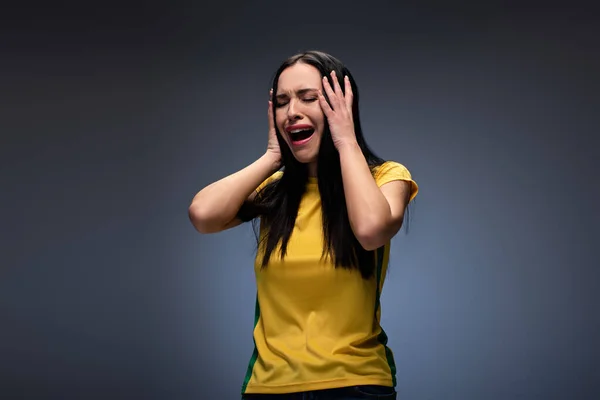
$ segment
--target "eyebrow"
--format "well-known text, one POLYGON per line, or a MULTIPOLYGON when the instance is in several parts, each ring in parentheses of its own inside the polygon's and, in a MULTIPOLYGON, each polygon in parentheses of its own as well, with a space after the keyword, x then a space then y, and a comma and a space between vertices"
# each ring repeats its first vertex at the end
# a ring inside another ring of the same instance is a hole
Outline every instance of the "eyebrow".
MULTIPOLYGON (((312 88, 304 88, 306 89, 301 89, 295 92, 299 95, 302 95, 307 93, 309 92, 318 91, 318 89, 312 88)), ((280 94, 276 95, 276 98, 286 98, 287 96, 287 94, 280 94)))

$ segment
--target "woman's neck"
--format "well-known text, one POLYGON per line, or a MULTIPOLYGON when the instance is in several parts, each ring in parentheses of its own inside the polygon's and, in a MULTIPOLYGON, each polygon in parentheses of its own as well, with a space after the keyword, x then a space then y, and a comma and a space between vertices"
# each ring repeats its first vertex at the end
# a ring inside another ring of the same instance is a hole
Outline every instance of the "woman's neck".
POLYGON ((317 164, 316 162, 312 162, 308 164, 308 175, 311 177, 317 177, 317 164))

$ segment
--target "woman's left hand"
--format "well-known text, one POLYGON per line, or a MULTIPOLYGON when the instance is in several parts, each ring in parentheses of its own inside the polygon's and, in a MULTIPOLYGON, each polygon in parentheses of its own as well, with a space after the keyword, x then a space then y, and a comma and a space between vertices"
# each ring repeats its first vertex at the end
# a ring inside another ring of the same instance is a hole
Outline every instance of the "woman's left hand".
POLYGON ((343 93, 338 81, 336 74, 333 70, 330 75, 334 83, 334 88, 333 90, 326 76, 323 77, 323 87, 329 99, 329 104, 321 91, 319 94, 319 102, 328 122, 335 147, 339 150, 341 146, 348 144, 356 144, 356 138, 352 113, 353 95, 350 82, 347 76, 344 77, 345 89, 345 94, 343 93))

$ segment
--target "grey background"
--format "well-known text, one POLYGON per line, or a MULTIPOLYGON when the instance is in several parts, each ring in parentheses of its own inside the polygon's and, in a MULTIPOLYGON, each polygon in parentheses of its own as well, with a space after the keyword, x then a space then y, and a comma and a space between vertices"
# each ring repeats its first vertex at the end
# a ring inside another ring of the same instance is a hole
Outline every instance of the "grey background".
POLYGON ((393 241, 390 272, 383 294, 383 322, 397 361, 400 399, 600 399, 600 317, 597 291, 599 258, 598 104, 600 57, 595 13, 584 9, 509 7, 500 3, 466 7, 429 3, 416 7, 374 1, 364 5, 312 3, 243 3, 144 5, 111 2, 100 5, 56 4, 42 8, 8 8, 3 12, 0 103, 1 154, 0 399, 237 399, 251 353, 255 290, 252 267, 254 244, 250 225, 214 235, 198 235, 188 221, 187 208, 193 195, 204 186, 253 162, 265 150, 267 95, 273 73, 283 59, 303 49, 320 49, 338 56, 352 70, 360 89, 363 126, 367 139, 380 156, 406 164, 422 189, 412 208, 409 232, 402 231, 393 241))

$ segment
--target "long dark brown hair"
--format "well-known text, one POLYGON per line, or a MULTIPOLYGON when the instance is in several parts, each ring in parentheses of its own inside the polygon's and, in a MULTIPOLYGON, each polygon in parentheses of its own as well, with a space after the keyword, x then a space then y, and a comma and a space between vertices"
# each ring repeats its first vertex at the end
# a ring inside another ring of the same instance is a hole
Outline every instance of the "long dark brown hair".
MULTIPOLYGON (((328 124, 325 124, 318 155, 317 166, 317 178, 322 207, 324 244, 323 255, 330 256, 336 267, 351 268, 358 269, 365 279, 372 277, 375 269, 375 251, 367 251, 360 244, 351 230, 343 187, 339 154, 334 146, 328 124)), ((297 161, 278 129, 277 136, 282 155, 283 173, 281 178, 265 186, 257 195, 253 204, 244 203, 237 216, 244 221, 254 220, 257 238, 261 237, 256 218, 260 216, 265 232, 257 244, 265 249, 261 267, 266 267, 273 251, 280 244, 280 258, 285 258, 288 242, 294 227, 300 202, 305 191, 308 175, 307 165, 297 161)), ((353 93, 353 103, 352 107, 354 126, 357 142, 371 170, 385 162, 371 150, 365 141, 361 126, 359 110, 359 92, 352 74, 339 60, 328 54, 317 51, 308 51, 293 56, 283 62, 276 72, 272 83, 273 93, 277 93, 278 78, 285 69, 297 63, 304 63, 317 68, 322 76, 327 76, 333 88, 333 82, 329 72, 334 71, 341 87, 344 88, 343 77, 348 75, 353 93)), ((273 115, 275 115, 275 104, 273 104, 273 115)))

